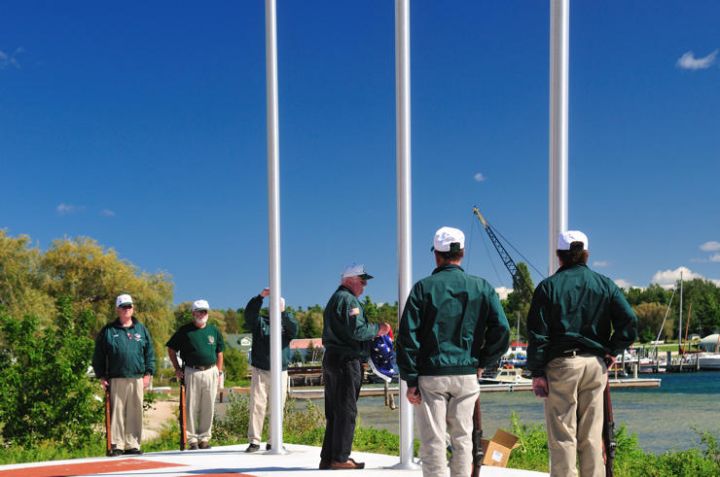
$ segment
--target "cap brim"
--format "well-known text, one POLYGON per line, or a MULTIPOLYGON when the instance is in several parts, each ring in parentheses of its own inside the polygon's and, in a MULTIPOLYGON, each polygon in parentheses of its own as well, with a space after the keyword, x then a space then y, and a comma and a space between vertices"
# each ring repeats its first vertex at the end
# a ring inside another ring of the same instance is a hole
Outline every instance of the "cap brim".
POLYGON ((358 276, 362 279, 369 280, 375 278, 371 275, 367 274, 363 274, 358 276))

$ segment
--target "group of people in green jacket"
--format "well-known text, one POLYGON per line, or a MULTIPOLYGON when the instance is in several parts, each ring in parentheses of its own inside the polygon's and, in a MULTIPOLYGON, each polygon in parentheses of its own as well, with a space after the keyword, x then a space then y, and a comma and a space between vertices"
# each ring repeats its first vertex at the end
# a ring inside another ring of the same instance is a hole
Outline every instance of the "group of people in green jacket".
MULTIPOLYGON (((451 476, 466 476, 472 465, 472 412, 480 391, 478 377, 485 367, 494 366, 509 346, 509 326, 496 291, 486 280, 466 273, 461 266, 466 238, 458 228, 442 227, 434 234, 432 250, 436 265, 431 275, 415 283, 405 303, 395 344, 400 377, 407 382, 406 400, 414 406, 420 434, 423 476, 447 475, 447 436, 453 452, 449 464, 451 476)), ((528 367, 532 374, 534 395, 544 399, 552 477, 578 476, 578 461, 582 477, 605 476, 602 445, 603 391, 608 379, 607 369, 616 356, 637 338, 637 317, 614 281, 587 268, 589 238, 581 231, 565 231, 558 235, 557 250, 560 268, 536 287, 528 316, 528 367)), ((361 368, 373 339, 392 332, 388 323, 374 324, 367 320, 359 298, 371 278, 363 265, 352 264, 343 271, 339 286, 325 307, 322 339, 325 350, 323 361, 326 425, 319 469, 363 469, 365 464, 350 458, 362 372, 361 368)), ((151 339, 145 327, 134 318, 132 298, 126 294, 116 297, 117 320, 105 326, 97 338, 93 364, 97 378, 111 390, 113 455, 141 453, 142 394, 156 368, 151 339)), ((207 323, 208 305, 204 299, 192 304, 193 320, 176 332, 166 345, 178 379, 184 379, 188 392, 188 414, 194 424, 187 426, 190 449, 208 448, 215 395, 222 373, 224 344, 221 332, 207 323), (185 363, 180 367, 178 354, 185 363)), ((263 299, 271 293, 266 287, 246 306, 246 323, 253 334, 251 399, 247 452, 258 452, 270 388, 269 319, 260 315, 263 299)), ((299 327, 291 313, 286 313, 282 298, 283 397, 286 393, 289 346, 299 327)))

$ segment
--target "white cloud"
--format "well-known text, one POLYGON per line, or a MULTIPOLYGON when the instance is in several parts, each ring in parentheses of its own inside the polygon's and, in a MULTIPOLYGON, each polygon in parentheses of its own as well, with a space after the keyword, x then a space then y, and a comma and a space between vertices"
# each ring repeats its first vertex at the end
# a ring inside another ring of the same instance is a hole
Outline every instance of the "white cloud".
POLYGON ((109 209, 103 209, 102 211, 101 209, 100 215, 101 215, 105 217, 113 217, 117 214, 115 212, 109 209))
POLYGON ((679 68, 687 70, 700 70, 710 68, 715 62, 719 50, 716 50, 704 57, 700 58, 695 58, 694 53, 691 51, 686 52, 678 59, 676 64, 679 68))
POLYGON ((474 180, 478 182, 483 182, 487 179, 486 178, 482 173, 478 172, 479 173, 474 174, 474 180))
POLYGON ((55 209, 59 215, 68 215, 85 210, 85 207, 76 205, 62 203, 55 208, 55 209))
POLYGON ((501 287, 495 288, 496 293, 498 294, 500 299, 503 300, 507 299, 507 297, 513 290, 512 288, 508 288, 503 286, 504 287, 501 287))
POLYGON ((609 262, 607 261, 603 261, 599 260, 593 262, 593 267, 600 268, 604 268, 609 266, 609 262))
POLYGON ((620 279, 613 280, 617 286, 624 289, 634 288, 638 288, 628 281, 621 278, 620 279))
POLYGON ((0 50, 0 70, 5 69, 9 66, 13 66, 17 69, 20 69, 20 65, 17 60, 17 56, 25 51, 22 47, 18 47, 12 54, 5 53, 4 51, 0 50))
POLYGON ((705 278, 701 275, 692 271, 686 267, 681 266, 672 271, 671 269, 656 272, 651 279, 651 283, 656 283, 663 287, 669 289, 674 287, 676 282, 680 279, 681 272, 684 280, 690 280, 698 278, 703 279, 705 278))
POLYGON ((710 257, 710 261, 713 262, 720 262, 720 253, 716 253, 710 257))
POLYGON ((716 252, 720 251, 720 242, 716 241, 709 241, 700 245, 700 250, 707 252, 716 252))

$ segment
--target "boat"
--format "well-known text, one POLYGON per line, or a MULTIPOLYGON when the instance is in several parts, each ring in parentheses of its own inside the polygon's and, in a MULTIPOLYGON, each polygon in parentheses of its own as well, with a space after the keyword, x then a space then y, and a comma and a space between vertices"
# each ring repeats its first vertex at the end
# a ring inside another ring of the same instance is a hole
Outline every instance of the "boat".
POLYGON ((512 385, 523 384, 532 384, 532 380, 523 376, 523 370, 519 368, 500 368, 494 376, 490 377, 483 377, 479 378, 480 385, 491 384, 508 384, 512 385))
POLYGON ((711 370, 720 370, 720 353, 699 353, 697 358, 698 362, 699 369, 704 371, 711 370))
POLYGON ((702 339, 699 344, 699 347, 705 351, 698 354, 698 366, 700 370, 720 370, 720 334, 712 334, 702 339))

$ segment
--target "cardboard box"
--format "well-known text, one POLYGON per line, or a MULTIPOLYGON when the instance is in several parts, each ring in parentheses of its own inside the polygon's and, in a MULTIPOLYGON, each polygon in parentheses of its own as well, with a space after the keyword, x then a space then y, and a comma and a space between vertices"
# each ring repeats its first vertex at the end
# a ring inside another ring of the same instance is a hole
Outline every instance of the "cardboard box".
POLYGON ((491 466, 506 467, 513 448, 517 447, 518 437, 499 428, 491 440, 482 439, 482 444, 484 454, 483 465, 491 466))

